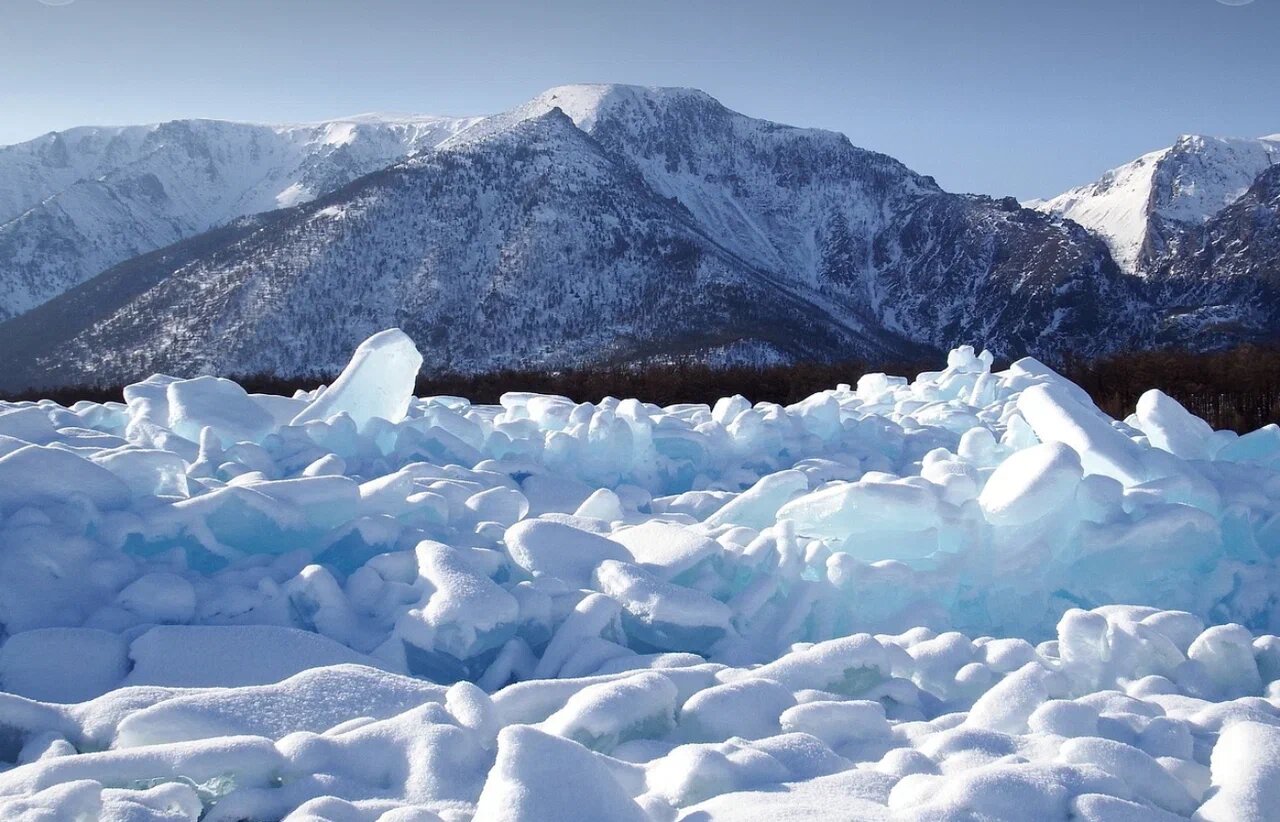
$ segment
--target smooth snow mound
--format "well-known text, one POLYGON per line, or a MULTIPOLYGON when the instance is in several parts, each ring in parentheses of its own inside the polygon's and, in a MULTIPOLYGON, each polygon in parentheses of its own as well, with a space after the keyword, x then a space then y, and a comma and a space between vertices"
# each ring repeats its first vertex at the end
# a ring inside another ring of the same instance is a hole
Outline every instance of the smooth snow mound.
POLYGON ((126 390, 127 403, 0 403, 0 820, 481 820, 658 819, 1250 820, 1280 819, 1280 574, 1280 427, 1240 435, 1215 431, 1158 390, 1147 393, 1126 421, 1111 420, 1078 388, 1033 359, 993 374, 989 356, 958 348, 944 370, 908 380, 870 374, 787 407, 735 398, 662 408, 633 399, 587 402, 516 392, 489 407, 454 397, 411 398, 420 357, 411 340, 392 329, 362 344, 342 378, 316 396, 251 395, 226 380, 153 377, 126 390))

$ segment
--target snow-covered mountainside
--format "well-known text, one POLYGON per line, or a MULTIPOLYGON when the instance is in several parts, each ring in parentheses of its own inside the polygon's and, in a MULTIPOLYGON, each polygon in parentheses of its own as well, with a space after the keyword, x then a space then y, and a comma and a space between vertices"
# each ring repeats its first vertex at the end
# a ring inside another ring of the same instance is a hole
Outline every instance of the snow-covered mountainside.
POLYGON ((1117 263, 1130 273, 1148 273, 1156 261, 1167 253, 1170 240, 1182 231, 1199 228, 1214 215, 1241 197, 1263 171, 1280 161, 1280 135, 1259 139, 1229 139, 1189 135, 1181 137, 1173 146, 1146 155, 1106 173, 1100 180, 1037 203, 1033 207, 1069 218, 1098 234, 1107 242, 1117 263))
POLYGON ((77 289, 0 331, 0 341, 26 351, 9 379, 54 382, 129 379, 150 371, 290 372, 335 369, 351 346, 378 327, 402 325, 423 345, 428 370, 467 370, 685 354, 771 358, 886 356, 976 341, 998 354, 1094 352, 1138 338, 1144 324, 1133 282, 1115 267, 1103 243, 1070 221, 1021 208, 1013 201, 950 194, 891 158, 855 147, 841 134, 779 125, 738 115, 700 91, 616 86, 575 86, 552 89, 513 111, 487 119, 427 151, 328 196, 129 263, 77 289))
POLYGON ((195 235, 242 216, 305 202, 452 136, 475 120, 437 117, 386 117, 366 115, 317 124, 278 126, 207 120, 182 120, 147 126, 78 128, 49 134, 22 144, 0 148, 0 320, 27 310, 118 263, 195 235))
POLYGON ((1213 216, 1203 225, 1173 238, 1168 252, 1151 275, 1153 299, 1160 313, 1156 342, 1204 348, 1219 347, 1241 339, 1274 339, 1280 326, 1280 164, 1263 173, 1243 196, 1213 216))

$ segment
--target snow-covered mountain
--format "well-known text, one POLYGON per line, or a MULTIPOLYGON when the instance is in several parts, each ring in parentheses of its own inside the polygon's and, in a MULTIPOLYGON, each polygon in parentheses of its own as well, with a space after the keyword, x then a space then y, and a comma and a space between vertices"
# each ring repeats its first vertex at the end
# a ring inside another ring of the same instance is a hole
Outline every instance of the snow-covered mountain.
POLYGON ((1204 224, 1175 237, 1150 276, 1152 299, 1158 311, 1157 343, 1200 348, 1221 347, 1242 340, 1274 340, 1280 330, 1280 163, 1263 172, 1243 196, 1208 219, 1204 224))
POLYGON ((891 158, 858 148, 837 133, 779 125, 734 113, 701 91, 611 86, 563 86, 453 135, 438 146, 313 202, 250 220, 127 263, 4 327, 0 344, 21 347, 28 381, 122 380, 155 370, 220 372, 329 370, 340 365, 355 342, 390 324, 404 327, 425 351, 427 368, 438 371, 621 360, 692 353, 737 359, 903 355, 973 341, 1000 354, 1094 352, 1129 342, 1115 327, 1141 331, 1140 299, 1100 241, 1075 224, 1004 200, 951 194, 891 158))
POLYGON ((1280 334, 1280 175, 1280 135, 1256 139, 1228 139, 1185 135, 1172 147, 1148 154, 1108 173, 1097 182, 1031 206, 1076 221, 1106 241, 1120 267, 1141 279, 1143 297, 1150 305, 1153 333, 1146 345, 1215 349, 1241 342, 1274 342, 1280 334))
POLYGON ((302 203, 443 140, 475 122, 472 118, 362 116, 306 125, 264 125, 208 120, 182 120, 147 126, 77 128, 0 149, 0 319, 26 311, 115 264, 197 234, 241 216, 302 203))
POLYGON ((1106 241, 1117 263, 1128 272, 1143 275, 1166 253, 1171 239, 1181 232, 1201 227, 1213 216, 1245 194, 1261 173, 1280 161, 1280 135, 1258 139, 1231 139, 1190 135, 1181 137, 1173 146, 1150 153, 1110 171, 1094 183, 1071 190, 1049 200, 1031 203, 1034 207, 1069 218, 1098 234, 1106 241))

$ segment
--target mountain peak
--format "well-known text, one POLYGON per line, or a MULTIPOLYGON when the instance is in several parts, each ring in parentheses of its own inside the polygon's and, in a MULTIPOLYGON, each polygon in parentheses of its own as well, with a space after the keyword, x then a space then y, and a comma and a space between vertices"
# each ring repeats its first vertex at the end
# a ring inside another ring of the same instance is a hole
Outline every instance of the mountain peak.
POLYGON ((651 87, 621 84, 573 84, 557 86, 546 90, 512 112, 518 116, 535 116, 553 108, 559 108, 583 131, 591 132, 598 121, 622 109, 652 113, 679 103, 689 103, 728 111, 713 97, 702 90, 680 87, 651 87))
POLYGON ((1105 173, 1099 180, 1034 204, 1037 209, 1070 218, 1101 236, 1108 244, 1117 263, 1129 273, 1142 273, 1152 254, 1160 253, 1164 246, 1163 233, 1168 226, 1192 227, 1201 225, 1243 195, 1258 176, 1280 157, 1280 145, 1266 138, 1258 139, 1216 137, 1198 134, 1182 134, 1170 147, 1149 153, 1105 173))

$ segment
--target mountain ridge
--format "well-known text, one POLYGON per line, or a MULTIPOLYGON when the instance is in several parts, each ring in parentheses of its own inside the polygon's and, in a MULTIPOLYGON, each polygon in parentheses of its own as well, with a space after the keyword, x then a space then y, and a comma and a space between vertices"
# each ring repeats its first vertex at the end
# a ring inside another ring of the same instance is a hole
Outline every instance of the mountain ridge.
POLYGON ((1191 134, 1183 135, 1171 146, 1151 152, 1106 172, 1099 179, 1046 200, 1033 201, 1029 204, 1040 210, 1056 213, 1079 222, 1106 240, 1118 264, 1128 272, 1141 275, 1163 254, 1173 233, 1198 226, 1242 196, 1262 172, 1280 160, 1280 135, 1253 139, 1217 137, 1191 134))
POLYGON ((0 178, 8 182, 0 199, 0 320, 28 310, 115 264, 248 215, 303 202, 441 140, 473 123, 474 119, 424 116, 396 121, 336 120, 304 125, 268 125, 204 119, 178 120, 140 126, 76 128, 0 149, 0 178))
MULTIPOLYGON (((892 157, 855 146, 841 133, 776 124, 734 112, 699 90, 597 84, 554 87, 505 113, 453 126, 439 141, 309 200, 132 259, 22 317, 0 325, 0 345, 22 354, 6 378, 8 385, 135 379, 158 370, 178 373, 317 372, 338 366, 351 346, 378 329, 396 324, 415 335, 432 372, 563 366, 690 356, 724 362, 899 358, 965 344, 986 346, 999 356, 1086 357, 1167 340, 1178 333, 1219 341, 1222 322, 1198 336, 1184 322, 1186 294, 1202 294, 1222 256, 1187 252, 1196 226, 1174 219, 1155 260, 1182 254, 1168 285, 1116 264, 1106 235, 1050 208, 1026 209, 1012 199, 949 193, 892 157)), ((1201 178, 1168 173, 1172 217, 1202 202, 1177 186, 1201 178)), ((1221 155, 1217 145, 1187 138, 1180 151, 1198 161, 1221 155)), ((1240 261, 1234 275, 1247 294, 1260 274, 1240 261)), ((1232 325, 1251 340, 1267 333, 1265 321, 1232 325)), ((1233 224, 1240 231, 1254 212, 1240 211, 1233 224)), ((1153 165, 1175 150, 1148 155, 1153 165)))
POLYGON ((169 271, 148 273, 150 286, 104 316, 82 317, 26 372, 70 380, 133 377, 146 370, 271 371, 338 365, 352 341, 389 324, 412 331, 427 355, 428 369, 472 371, 513 365, 544 366, 682 355, 773 360, 862 355, 899 358, 979 333, 998 350, 1034 345, 1049 352, 1097 344, 1094 312, 1050 305, 1059 290, 1130 296, 1100 243, 1065 221, 984 197, 949 194, 891 157, 853 146, 842 134, 770 123, 735 113, 701 91, 632 87, 559 87, 322 198, 281 212, 268 229, 233 237, 190 258, 179 248, 169 271), (1057 260, 1029 284, 1022 275, 1047 255, 1057 260), (979 304, 1009 322, 991 324, 979 304))

